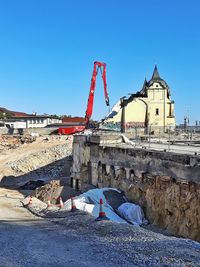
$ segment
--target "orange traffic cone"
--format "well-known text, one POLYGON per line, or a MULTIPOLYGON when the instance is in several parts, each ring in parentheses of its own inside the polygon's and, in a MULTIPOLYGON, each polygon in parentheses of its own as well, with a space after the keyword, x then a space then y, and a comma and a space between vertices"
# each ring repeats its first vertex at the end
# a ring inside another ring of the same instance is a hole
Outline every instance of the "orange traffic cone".
POLYGON ((29 201, 28 205, 32 205, 32 197, 31 195, 29 201))
POLYGON ((100 204, 99 211, 99 216, 95 219, 96 221, 105 220, 109 220, 109 218, 108 218, 103 210, 103 201, 101 197, 99 204, 100 204))
POLYGON ((60 208, 61 210, 64 206, 61 196, 59 199, 60 204, 60 208))
POLYGON ((77 210, 74 200, 73 196, 72 198, 71 196, 71 210, 72 212, 76 210, 77 210))

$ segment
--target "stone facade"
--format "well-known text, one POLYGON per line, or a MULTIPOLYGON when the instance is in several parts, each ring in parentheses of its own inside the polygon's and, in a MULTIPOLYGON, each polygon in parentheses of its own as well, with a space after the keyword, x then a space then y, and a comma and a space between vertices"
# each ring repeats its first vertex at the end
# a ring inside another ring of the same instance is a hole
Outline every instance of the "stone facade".
POLYGON ((174 235, 188 237, 200 241, 200 157, 196 156, 176 154, 171 153, 119 147, 114 146, 103 141, 103 137, 92 137, 88 138, 84 136, 74 136, 73 155, 74 161, 72 171, 72 175, 74 179, 79 181, 79 185, 83 191, 88 184, 98 187, 114 187, 122 190, 130 201, 141 205, 145 212, 146 216, 151 223, 161 227, 174 235))

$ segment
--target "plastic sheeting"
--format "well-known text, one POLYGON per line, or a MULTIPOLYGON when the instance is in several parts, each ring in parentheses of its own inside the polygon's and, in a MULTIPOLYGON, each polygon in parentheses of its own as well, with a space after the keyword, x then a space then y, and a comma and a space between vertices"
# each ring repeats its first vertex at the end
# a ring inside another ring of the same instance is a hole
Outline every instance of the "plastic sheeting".
POLYGON ((144 218, 144 214, 142 208, 138 205, 132 203, 126 202, 119 206, 118 210, 121 216, 123 216, 126 220, 132 224, 137 225, 147 224, 149 222, 144 218))
MULTIPOLYGON (((101 197, 103 201, 103 209, 106 214, 107 217, 112 221, 120 223, 127 223, 127 221, 131 223, 132 224, 137 225, 146 224, 147 222, 144 217, 144 214, 140 206, 127 202, 119 206, 118 211, 120 216, 117 215, 113 209, 107 202, 105 197, 106 196, 102 193, 106 191, 112 190, 116 191, 120 193, 120 191, 114 188, 104 188, 100 189, 93 189, 86 192, 74 198, 74 202, 76 206, 77 209, 84 211, 89 213, 95 217, 99 217, 99 202, 101 197), (124 219, 120 218, 123 217, 124 219)), ((71 210, 71 198, 64 203, 64 208, 67 210, 71 210)))
MULTIPOLYGON (((103 209, 106 214, 107 217, 112 221, 120 223, 126 223, 126 221, 124 220, 115 213, 112 208, 106 201, 106 199, 103 193, 104 191, 113 190, 114 190, 120 193, 120 191, 116 189, 110 188, 105 188, 101 189, 93 189, 86 192, 77 197, 74 198, 74 202, 76 206, 77 209, 84 211, 89 213, 95 217, 99 217, 99 202, 101 197, 103 201, 103 209)), ((71 199, 68 199, 64 204, 65 209, 67 210, 71 210, 71 199)))

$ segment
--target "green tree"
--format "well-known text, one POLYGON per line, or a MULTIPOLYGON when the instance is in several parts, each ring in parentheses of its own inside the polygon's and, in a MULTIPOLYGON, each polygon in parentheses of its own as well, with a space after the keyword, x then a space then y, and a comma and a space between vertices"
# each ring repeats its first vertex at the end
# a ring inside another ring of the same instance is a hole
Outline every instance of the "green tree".
POLYGON ((8 112, 6 112, 0 111, 0 119, 7 119, 12 117, 12 113, 8 112))

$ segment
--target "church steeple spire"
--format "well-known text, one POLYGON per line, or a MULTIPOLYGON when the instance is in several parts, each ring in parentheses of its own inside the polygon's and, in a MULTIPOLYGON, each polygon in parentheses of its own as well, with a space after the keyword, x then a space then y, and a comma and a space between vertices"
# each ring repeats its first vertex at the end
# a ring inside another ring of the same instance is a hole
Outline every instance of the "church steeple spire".
POLYGON ((152 77, 151 79, 154 80, 160 80, 161 79, 157 68, 157 65, 155 65, 152 77))
POLYGON ((142 88, 140 92, 143 96, 144 95, 148 92, 147 91, 146 87, 148 83, 147 82, 146 76, 142 87, 142 88))
POLYGON ((146 89, 145 88, 147 84, 147 80, 146 77, 145 77, 142 89, 146 89))

